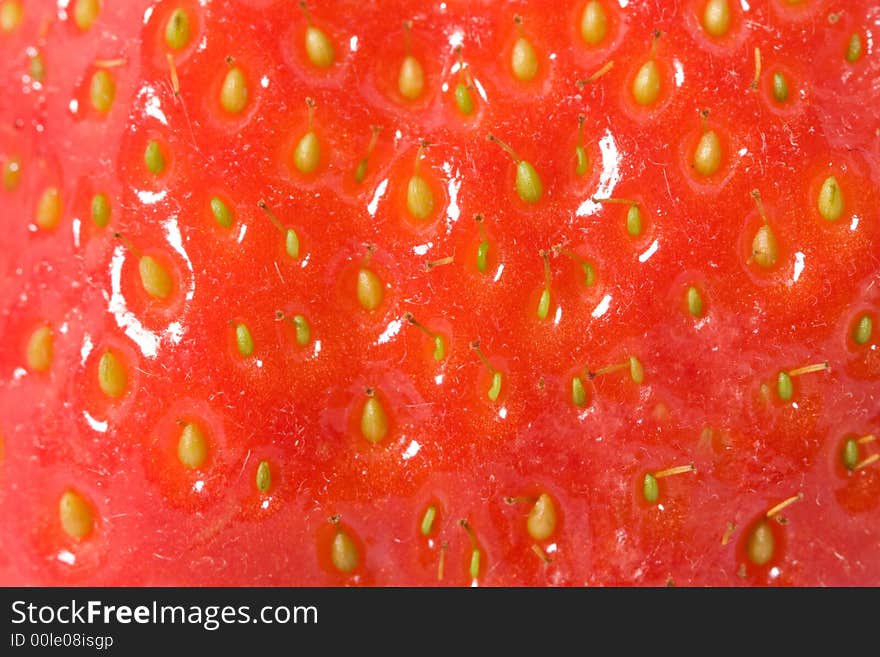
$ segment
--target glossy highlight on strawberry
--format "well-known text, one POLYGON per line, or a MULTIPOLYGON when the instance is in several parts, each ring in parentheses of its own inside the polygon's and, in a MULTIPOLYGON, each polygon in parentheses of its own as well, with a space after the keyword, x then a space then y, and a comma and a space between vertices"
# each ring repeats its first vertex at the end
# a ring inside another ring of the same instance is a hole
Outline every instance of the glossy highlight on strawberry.
POLYGON ((0 585, 880 585, 880 400, 878 249, 880 245, 880 57, 870 36, 880 28, 880 9, 867 0, 682 1, 676 5, 599 0, 497 2, 148 0, 112 3, 0 0, 0 492, 0 585))

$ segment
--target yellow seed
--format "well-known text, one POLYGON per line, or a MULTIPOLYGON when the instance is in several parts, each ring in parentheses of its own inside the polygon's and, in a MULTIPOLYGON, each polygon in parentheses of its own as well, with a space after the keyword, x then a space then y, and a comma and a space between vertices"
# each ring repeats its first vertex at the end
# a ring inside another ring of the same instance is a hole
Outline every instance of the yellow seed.
POLYGON ((608 21, 607 16, 601 3, 596 0, 592 0, 585 5, 581 18, 580 27, 580 33, 582 38, 587 44, 596 45, 603 41, 607 35, 608 27, 608 21))
POLYGON ((50 367, 52 362, 53 352, 53 335, 52 330, 47 324, 36 329, 31 335, 28 341, 26 351, 26 359, 28 369, 34 372, 46 372, 50 367))
POLYGON ((62 529, 68 536, 80 540, 86 538, 92 533, 94 526, 94 517, 91 505, 80 495, 72 490, 67 490, 61 496, 59 502, 59 518, 62 529))
POLYGON ((179 461, 186 467, 192 469, 199 469, 205 462, 208 455, 208 447, 207 440, 202 429, 196 424, 191 422, 186 424, 181 432, 178 442, 177 453, 179 461))
POLYGON ((313 65, 320 68, 327 68, 332 65, 335 57, 334 49, 330 40, 324 32, 319 28, 311 25, 307 27, 305 34, 305 47, 308 58, 313 65))
POLYGON ((106 114, 110 109, 115 98, 116 85, 112 75, 106 70, 101 69, 95 72, 91 78, 90 89, 90 98, 92 106, 99 112, 106 114))
POLYGON ((358 271, 357 284, 357 298, 361 306, 366 310, 371 311, 377 308, 381 304, 384 292, 382 283, 378 276, 370 269, 363 267, 358 271))
POLYGON ((335 568, 342 573, 351 573, 359 566, 359 553, 356 545, 350 536, 344 531, 340 529, 335 534, 331 547, 331 560, 335 568))
POLYGON ((306 174, 313 173, 319 164, 321 153, 320 142, 314 131, 310 130, 300 139, 296 147, 294 155, 294 163, 296 167, 301 173, 306 174))
POLYGON ((514 76, 521 81, 529 81, 535 78, 538 70, 538 58, 530 42, 524 37, 519 37, 515 43, 511 53, 511 66, 514 76))
POLYGON ((709 0, 706 5, 703 15, 702 24, 706 32, 714 37, 722 37, 727 33, 730 27, 731 17, 728 0, 709 0))
POLYGON ((644 368, 640 361, 634 356, 630 356, 629 361, 630 376, 634 383, 641 385, 644 381, 644 368))
POLYGON ((766 520, 762 520, 752 531, 748 538, 747 545, 747 554, 750 561, 756 565, 761 566, 765 565, 772 559, 775 546, 775 541, 773 536, 772 529, 766 520))
POLYGON ((139 261, 139 273, 144 290, 152 297, 162 299, 167 298, 171 293, 173 286, 173 280, 167 270, 158 263, 155 259, 150 256, 142 256, 139 261))
POLYGON ((177 8, 172 12, 166 25, 165 36, 165 41, 168 47, 173 50, 181 50, 189 44, 191 37, 191 31, 189 17, 186 11, 182 8, 177 8))
POLYGON ((645 62, 638 71, 632 85, 632 93, 635 100, 638 104, 645 106, 652 104, 656 101, 660 93, 661 81, 659 69, 653 59, 645 62))
POLYGON ((407 55, 402 62, 398 78, 398 88, 401 95, 408 100, 415 100, 421 95, 424 88, 424 73, 421 65, 417 59, 411 55, 407 55))
POLYGON ((527 531, 532 538, 537 541, 542 541, 548 539, 555 531, 557 519, 555 507, 551 497, 546 493, 542 493, 538 498, 531 510, 528 516, 527 523, 527 531))
POLYGON ((240 68, 234 66, 227 71, 223 81, 220 96, 220 102, 223 109, 230 114, 238 114, 242 112, 247 105, 248 97, 248 90, 247 81, 243 72, 240 68))
POLYGON ((4 33, 10 33, 16 29, 22 22, 24 15, 24 10, 20 0, 6 0, 0 4, 0 30, 4 33))
POLYGON ((778 257, 778 245, 775 235, 769 225, 764 224, 757 231, 752 241, 752 259, 755 263, 764 268, 768 268, 772 267, 776 264, 778 257))
POLYGON ((124 365, 114 353, 108 350, 101 356, 98 367, 98 380, 99 386, 103 393, 108 396, 114 398, 120 398, 125 392, 127 387, 128 379, 127 373, 124 365))
POLYGON ((388 431, 388 419, 384 409, 378 399, 374 396, 370 396, 365 403, 362 412, 360 425, 362 434, 365 439, 372 443, 377 443, 384 439, 388 431))
POLYGON ((51 230, 56 228, 60 221, 62 210, 62 205, 59 190, 55 187, 48 187, 41 195, 37 205, 35 220, 38 227, 44 230, 51 230))
POLYGON ((720 140, 717 134, 714 130, 708 130, 701 136, 694 154, 694 159, 693 164, 698 173, 704 177, 708 177, 717 172, 721 165, 722 151, 720 140))
POLYGON ((29 58, 29 71, 32 79, 37 82, 43 82, 45 78, 45 65, 42 57, 39 52, 29 58))
POLYGON ((6 160, 3 166, 3 186, 8 191, 14 190, 20 182, 21 176, 21 159, 15 156, 12 156, 6 160))
POLYGON ((844 206, 843 196, 837 179, 833 176, 828 176, 824 182, 820 190, 818 198, 818 209, 823 218, 829 221, 834 221, 840 218, 843 212, 844 206))
POLYGON ((100 11, 100 4, 99 0, 75 0, 73 15, 74 21, 78 28, 83 31, 89 30, 96 19, 100 11))
POLYGON ((414 174, 409 181, 407 189, 407 207, 411 215, 415 218, 420 220, 424 220, 431 216, 434 210, 434 197, 430 185, 419 174, 414 174))

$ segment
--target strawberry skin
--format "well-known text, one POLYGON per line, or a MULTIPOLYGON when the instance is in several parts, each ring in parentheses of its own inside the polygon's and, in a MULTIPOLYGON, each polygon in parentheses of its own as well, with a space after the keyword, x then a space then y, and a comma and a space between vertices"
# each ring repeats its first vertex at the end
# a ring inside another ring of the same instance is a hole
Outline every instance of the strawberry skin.
POLYGON ((693 0, 665 10, 658 3, 588 2, 310 2, 105 2, 91 21, 72 3, 0 1, 0 336, 0 583, 7 585, 471 585, 879 585, 880 427, 880 272, 880 60, 869 35, 880 27, 880 10, 867 0, 746 3, 693 0))

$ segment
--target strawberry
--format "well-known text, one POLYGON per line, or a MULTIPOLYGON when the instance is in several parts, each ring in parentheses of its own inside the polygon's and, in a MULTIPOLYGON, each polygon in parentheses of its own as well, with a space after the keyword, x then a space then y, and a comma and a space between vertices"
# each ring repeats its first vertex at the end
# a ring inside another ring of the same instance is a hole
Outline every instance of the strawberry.
POLYGON ((3 247, 0 253, 0 581, 4 584, 588 585, 597 584, 880 584, 878 344, 880 221, 880 64, 874 44, 880 10, 867 0, 690 0, 672 5, 591 0, 566 3, 270 2, 0 0, 0 152, 3 247))

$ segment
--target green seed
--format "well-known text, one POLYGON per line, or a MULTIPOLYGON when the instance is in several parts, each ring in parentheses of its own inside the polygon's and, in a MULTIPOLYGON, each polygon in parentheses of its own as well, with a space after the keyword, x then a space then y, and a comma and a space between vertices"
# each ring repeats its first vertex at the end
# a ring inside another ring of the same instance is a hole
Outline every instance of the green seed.
POLYGON ((520 37, 515 43, 511 55, 511 67, 515 77, 520 80, 526 82, 535 78, 538 70, 538 58, 530 42, 525 37, 520 37))
POLYGON ((177 453, 179 461, 186 467, 190 469, 197 469, 201 467, 207 459, 208 453, 208 447, 207 440, 201 428, 196 423, 187 423, 184 427, 178 440, 177 453))
POLYGON ((108 71, 102 69, 95 72, 91 78, 90 87, 90 100, 93 107, 100 113, 105 114, 109 111, 112 106, 115 96, 115 82, 112 76, 108 71))
POLYGON ((437 362, 442 361, 445 357, 446 350, 444 338, 440 335, 436 335, 434 338, 434 348, 433 357, 437 362))
POLYGON ((640 211, 639 206, 634 204, 629 207, 626 218, 626 231, 633 237, 638 237, 642 232, 643 227, 641 211, 640 211))
POLYGON ((421 65, 415 57, 411 55, 407 55, 402 62, 398 78, 398 88, 401 95, 406 99, 411 101, 417 99, 422 93, 424 86, 424 73, 421 65))
POLYGON ((224 228, 228 228, 232 225, 234 218, 229 208, 223 200, 218 197, 213 197, 210 201, 210 205, 212 213, 217 223, 224 228))
POLYGON ((841 456, 842 462, 845 468, 852 471, 859 462, 859 446, 857 440, 850 438, 845 441, 841 456))
POLYGON ((379 278, 372 270, 363 267, 358 271, 357 286, 357 297, 360 304, 365 310, 371 311, 376 309, 381 303, 384 295, 382 282, 379 278))
POLYGON ((239 352, 242 356, 247 357, 252 356, 254 349, 254 343, 250 332, 247 326, 241 322, 235 325, 236 340, 236 344, 239 352))
POLYGON ((42 57, 40 53, 37 53, 30 58, 29 67, 30 76, 34 81, 42 83, 45 78, 45 65, 42 57))
POLYGON ((655 102, 659 96, 661 83, 660 73, 657 65, 653 60, 649 60, 642 65, 638 71, 632 85, 632 93, 635 100, 638 104, 645 106, 649 105, 655 102))
POLYGON ((748 537, 747 546, 747 555, 750 561, 754 564, 760 566, 766 565, 772 559, 775 548, 775 540, 770 525, 766 520, 762 520, 752 531, 748 537))
POLYGON ((823 218, 828 221, 834 221, 840 218, 843 212, 844 201, 841 189, 837 180, 834 176, 829 176, 823 183, 818 196, 818 209, 823 218))
POLYGON ((370 396, 365 403, 362 412, 361 421, 360 425, 362 434, 365 439, 374 444, 379 442, 385 438, 388 432, 388 420, 384 409, 378 399, 374 396, 370 396))
POLYGON ((578 376, 574 376, 571 383, 572 395, 572 402, 577 407, 583 407, 586 403, 586 393, 582 379, 578 376))
POLYGON ((484 240, 480 242, 477 251, 477 268, 479 272, 484 273, 486 272, 488 261, 487 263, 490 245, 488 241, 484 240))
POLYGON ((242 112, 246 106, 248 101, 248 90, 247 81, 243 72, 240 68, 234 66, 227 71, 222 84, 220 96, 220 102, 223 109, 230 114, 238 114, 242 112))
POLYGON ((539 301, 537 309, 537 315, 539 319, 543 321, 547 318, 549 312, 551 297, 549 289, 545 288, 542 292, 539 301))
POLYGON ((646 501, 652 504, 658 501, 659 495, 659 486, 656 477, 651 473, 646 473, 644 477, 642 490, 644 498, 646 501))
POLYGON ((298 314, 293 317, 293 321, 296 333, 296 342, 300 347, 304 347, 309 343, 311 335, 310 325, 304 316, 298 314))
POLYGON ((308 58, 314 66, 325 69, 330 67, 333 63, 335 56, 334 48, 328 36, 319 28, 311 25, 307 27, 305 34, 305 47, 308 58))
POLYGON ((783 103, 788 99, 789 93, 789 87, 786 78, 783 73, 778 71, 773 74, 772 85, 774 99, 779 103, 783 103))
POLYGON ((702 317, 703 311, 703 305, 702 298, 698 289, 694 286, 690 286, 687 291, 686 296, 688 310, 691 315, 696 318, 702 317))
POLYGON ((430 217, 434 210, 434 197, 430 186, 420 175, 414 174, 409 181, 407 189, 407 209, 413 217, 419 220, 424 220, 430 217))
POLYGON ((73 15, 74 21, 78 28, 83 31, 89 30, 96 19, 100 11, 100 4, 99 0, 75 0, 75 4, 73 10, 73 15))
POLYGON ((860 59, 862 52, 862 44, 860 35, 857 33, 853 33, 849 39, 846 52, 846 60, 851 63, 855 63, 860 59))
POLYGON ((351 573, 356 569, 359 563, 359 553, 356 545, 349 535, 342 530, 338 530, 334 538, 331 548, 331 560, 335 568, 342 573, 351 573))
POLYGON ((873 322, 872 317, 866 313, 860 317, 853 331, 853 340, 860 346, 867 344, 871 338, 872 334, 873 322))
POLYGON ((488 391, 487 395, 489 399, 493 402, 497 400, 500 394, 502 386, 502 373, 496 370, 493 374, 491 387, 488 391))
POLYGON ((173 281, 170 275, 155 259, 150 256, 142 256, 139 261, 139 272, 143 288, 149 295, 155 298, 162 299, 167 298, 171 293, 173 286, 173 281))
POLYGON ((189 43, 191 39, 190 21, 187 12, 181 8, 177 8, 172 13, 166 25, 165 36, 166 45, 173 50, 180 50, 186 47, 189 43))
POLYGON ((477 548, 473 548, 472 550, 470 563, 469 568, 469 573, 472 579, 478 579, 480 571, 481 551, 477 548))
POLYGON ((701 136, 694 154, 693 164, 698 173, 704 177, 708 177, 717 172, 721 165, 722 153, 722 149, 720 140, 717 134, 714 130, 708 130, 701 136))
POLYGON ((358 164, 355 174, 355 178, 358 183, 363 182, 367 172, 367 165, 368 159, 364 157, 358 164))
POLYGON ((298 259, 300 252, 300 243, 298 235, 293 228, 288 228, 285 234, 285 248, 288 255, 294 259, 298 259))
POLYGON ((107 349, 102 355, 98 365, 98 380, 99 386, 103 393, 109 397, 114 398, 119 398, 124 394, 127 387, 128 379, 127 373, 125 367, 116 355, 107 349))
POLYGON ((728 0, 709 0, 705 8, 703 15, 702 24, 706 32, 714 37, 720 37, 725 35, 729 31, 731 18, 728 0))
POLYGON ((543 192, 543 188, 541 180, 535 168, 528 162, 524 160, 520 160, 517 164, 516 175, 516 190, 520 198, 527 203, 535 203, 540 200, 543 192))
POLYGON ((791 399, 793 395, 793 384, 790 376, 785 371, 780 371, 777 380, 777 393, 780 399, 784 401, 787 401, 791 399))
POLYGON ((583 146, 579 145, 575 147, 576 161, 576 174, 579 176, 583 176, 588 172, 589 166, 589 160, 586 151, 583 146))
POLYGON ((640 361, 634 356, 629 356, 629 362, 630 374, 634 383, 641 385, 644 381, 644 370, 640 361))
POLYGON ((580 27, 580 35, 584 42, 590 45, 597 45, 605 39, 608 29, 608 23, 607 16, 600 2, 596 0, 590 0, 585 6, 581 16, 580 27))
POLYGON ((455 96, 457 106, 460 112, 468 117, 474 113, 474 103, 468 86, 461 82, 456 85, 455 96))
POLYGON ((435 506, 431 505, 426 510, 420 526, 420 531, 423 536, 428 536, 432 532, 433 526, 437 511, 435 506))
POLYGON ((13 156, 6 161, 3 167, 3 182, 4 188, 8 191, 14 190, 19 184, 21 176, 21 160, 17 157, 13 156))
POLYGON ((584 275, 584 282, 585 286, 590 287, 594 285, 596 280, 596 276, 595 271, 592 265, 586 262, 581 264, 584 275))
POLYGON ((166 165, 165 158, 161 148, 157 141, 151 140, 146 147, 144 157, 145 165, 150 172, 158 176, 164 172, 166 165))
POLYGON ((321 153, 320 141, 314 131, 310 130, 298 141, 294 154, 294 163, 296 168, 303 174, 309 174, 315 171, 320 163, 321 153))
POLYGON ((111 208, 107 196, 101 192, 93 196, 91 206, 91 214, 93 222, 99 227, 106 227, 109 223, 111 215, 111 208))
POLYGON ((256 485, 258 490, 262 493, 267 493, 271 487, 272 482, 271 479, 271 469, 267 460, 262 460, 258 466, 256 474, 256 485))

